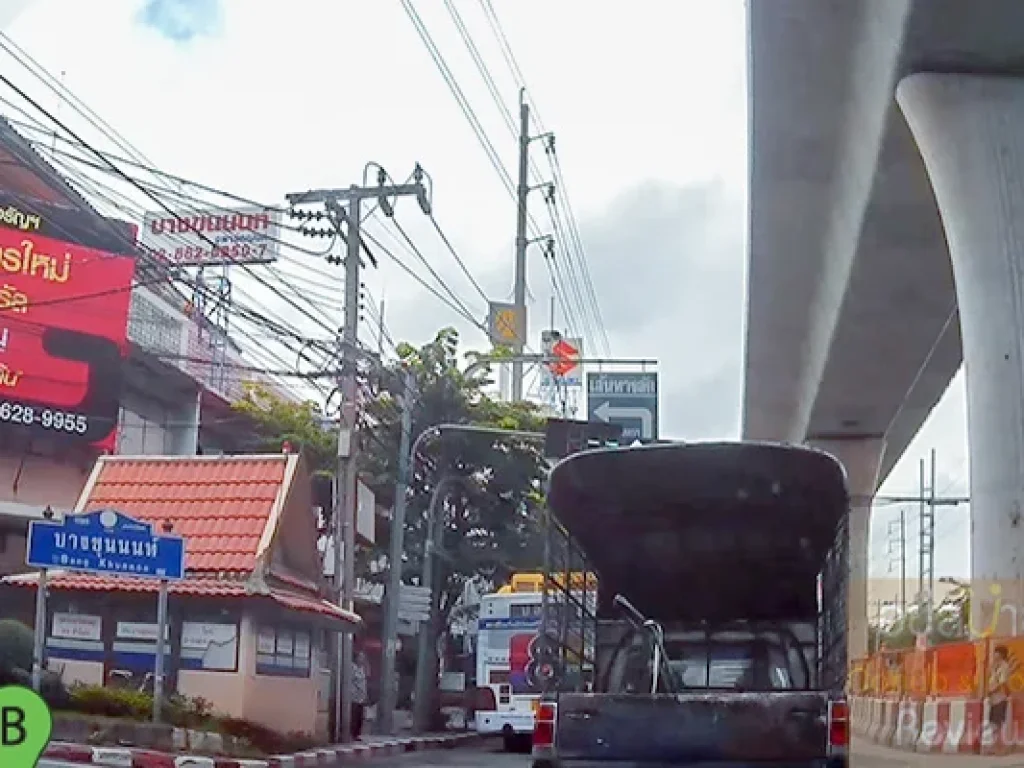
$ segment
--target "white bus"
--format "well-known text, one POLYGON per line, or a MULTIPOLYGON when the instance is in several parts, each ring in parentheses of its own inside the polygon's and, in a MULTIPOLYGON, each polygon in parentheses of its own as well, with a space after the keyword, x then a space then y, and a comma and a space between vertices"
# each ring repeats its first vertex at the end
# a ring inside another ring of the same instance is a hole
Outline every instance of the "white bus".
MULTIPOLYGON (((544 648, 541 626, 543 596, 542 591, 542 575, 538 573, 520 573, 513 576, 509 584, 494 593, 481 597, 477 638, 475 723, 477 732, 482 735, 503 735, 507 750, 529 749, 534 723, 534 712, 541 694, 544 680, 555 673, 551 659, 556 651, 544 648)), ((555 602, 554 595, 549 593, 549 601, 555 602)), ((596 583, 587 587, 596 590, 596 583)))

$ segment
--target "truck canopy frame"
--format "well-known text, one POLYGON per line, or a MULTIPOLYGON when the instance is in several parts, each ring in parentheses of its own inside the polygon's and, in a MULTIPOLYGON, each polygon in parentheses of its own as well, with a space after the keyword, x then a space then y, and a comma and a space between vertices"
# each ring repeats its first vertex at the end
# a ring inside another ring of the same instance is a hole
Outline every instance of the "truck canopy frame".
POLYGON ((727 624, 738 619, 753 622, 814 622, 818 628, 818 682, 828 689, 841 689, 846 677, 846 606, 849 498, 842 464, 826 453, 809 448, 767 443, 717 442, 600 449, 577 454, 561 462, 550 475, 546 513, 545 568, 543 634, 563 673, 575 671, 572 638, 583 638, 578 666, 595 665, 598 620, 615 616, 612 600, 621 592, 643 614, 665 623, 727 624), (598 592, 568 588, 572 573, 596 573, 598 592), (549 605, 573 607, 572 611, 549 610, 549 605))

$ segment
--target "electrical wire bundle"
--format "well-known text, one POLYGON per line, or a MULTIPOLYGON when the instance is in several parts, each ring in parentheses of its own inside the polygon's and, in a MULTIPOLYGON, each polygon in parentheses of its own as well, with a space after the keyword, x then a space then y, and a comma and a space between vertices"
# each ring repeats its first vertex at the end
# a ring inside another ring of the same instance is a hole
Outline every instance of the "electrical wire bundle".
MULTIPOLYGON (((332 266, 341 263, 339 232, 284 222, 290 210, 281 205, 267 204, 162 171, 7 37, 0 32, 0 48, 35 79, 73 109, 76 117, 98 135, 88 140, 46 109, 5 72, 0 79, 13 97, 0 96, 0 108, 9 115, 5 121, 27 140, 33 152, 56 169, 99 215, 138 223, 154 211, 179 220, 212 210, 229 212, 243 205, 275 214, 282 234, 275 243, 280 255, 275 263, 255 265, 236 259, 229 292, 219 291, 208 282, 210 268, 198 271, 174 266, 120 234, 126 252, 141 252, 134 289, 150 292, 179 306, 200 304, 224 312, 231 322, 227 334, 238 349, 237 356, 259 363, 252 366, 236 360, 220 364, 231 369, 234 376, 257 373, 297 397, 331 401, 333 378, 337 377, 338 333, 343 311, 343 271, 332 266), (309 243, 318 237, 328 240, 314 248, 309 243)), ((486 333, 483 312, 474 312, 444 280, 398 221, 373 206, 364 219, 374 219, 377 235, 364 228, 365 246, 385 255, 460 317, 486 333), (399 257, 381 241, 389 235, 428 272, 426 276, 399 257)), ((361 319, 372 321, 360 327, 378 353, 394 351, 395 342, 379 307, 364 289, 360 291, 361 319)), ((486 303, 487 297, 433 214, 429 218, 442 244, 486 303)), ((180 362, 204 362, 158 350, 151 350, 161 359, 180 362)), ((212 249, 215 244, 199 232, 212 249)))

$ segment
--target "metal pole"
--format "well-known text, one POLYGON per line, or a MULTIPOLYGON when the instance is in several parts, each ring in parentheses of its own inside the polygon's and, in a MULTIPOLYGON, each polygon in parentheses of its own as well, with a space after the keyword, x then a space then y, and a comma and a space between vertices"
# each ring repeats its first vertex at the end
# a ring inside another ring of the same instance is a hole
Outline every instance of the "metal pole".
POLYGON ((906 510, 901 509, 900 514, 900 600, 901 609, 900 614, 902 620, 905 621, 907 608, 906 597, 906 510))
POLYGON ((525 439, 541 441, 545 440, 545 433, 520 430, 512 430, 481 426, 455 423, 443 423, 426 428, 417 436, 410 450, 410 461, 413 465, 419 450, 427 438, 439 436, 442 432, 460 432, 486 434, 498 436, 518 437, 525 439))
POLYGON ((928 601, 927 624, 929 636, 933 627, 934 617, 934 559, 935 537, 935 511, 936 481, 936 451, 933 447, 930 454, 931 462, 929 501, 929 514, 928 537, 929 542, 928 553, 928 601))
MULTIPOLYGON (((520 121, 517 206, 516 243, 514 280, 514 303, 519 313, 523 325, 521 334, 526 335, 526 254, 528 246, 527 235, 527 222, 529 183, 529 108, 525 98, 525 89, 520 90, 520 121)), ((520 401, 523 395, 524 367, 522 361, 512 361, 512 401, 520 401)), ((513 350, 518 354, 522 354, 525 340, 518 337, 513 350)))
POLYGON ((32 687, 37 693, 41 692, 42 676, 44 661, 47 607, 46 595, 47 591, 47 569, 43 568, 39 570, 35 607, 32 677, 32 687))
MULTIPOLYGON (((357 464, 355 456, 356 449, 358 379, 356 367, 358 346, 361 197, 357 187, 352 185, 348 211, 347 248, 345 264, 345 314, 342 332, 342 395, 343 411, 342 428, 348 431, 348 448, 338 469, 343 479, 336 507, 340 515, 344 551, 341 590, 341 607, 354 612, 355 583, 354 566, 357 464)), ((344 743, 352 740, 352 633, 342 633, 341 652, 340 740, 344 743)))
POLYGON ((157 607, 157 631, 156 654, 154 669, 153 709, 152 714, 154 723, 159 723, 161 719, 164 690, 165 659, 166 649, 168 590, 168 583, 167 579, 161 579, 159 583, 157 607))
POLYGON ((434 490, 428 510, 427 521, 427 537, 425 541, 422 586, 430 590, 431 600, 431 616, 426 629, 421 629, 418 636, 418 648, 414 694, 414 729, 419 732, 425 731, 430 710, 430 696, 434 667, 431 656, 436 656, 436 648, 432 648, 437 617, 435 607, 434 560, 438 546, 438 540, 442 538, 443 513, 439 514, 439 508, 443 502, 447 488, 454 478, 445 474, 440 480, 434 490))
POLYGON ((394 730, 393 717, 397 696, 394 684, 395 673, 399 600, 401 584, 407 497, 411 464, 410 457, 410 445, 415 391, 415 380, 412 371, 406 370, 405 375, 399 455, 398 479, 396 484, 395 505, 391 529, 389 557, 389 578, 387 587, 382 669, 381 674, 380 721, 382 733, 391 734, 394 730))
MULTIPOLYGON (((343 514, 342 500, 344 496, 343 488, 345 476, 342 470, 344 450, 342 439, 339 434, 338 446, 333 484, 332 516, 333 570, 333 584, 338 605, 344 605, 342 589, 343 575, 343 548, 342 541, 343 535, 341 521, 343 514)), ((344 667, 343 639, 344 633, 338 632, 335 639, 334 710, 334 733, 337 740, 342 741, 342 671, 344 667)))
MULTIPOLYGON (((927 547, 926 534, 927 530, 925 506, 925 463, 922 458, 919 463, 919 585, 918 614, 921 610, 926 608, 926 553, 927 547)), ((920 614, 917 621, 920 622, 920 614)))

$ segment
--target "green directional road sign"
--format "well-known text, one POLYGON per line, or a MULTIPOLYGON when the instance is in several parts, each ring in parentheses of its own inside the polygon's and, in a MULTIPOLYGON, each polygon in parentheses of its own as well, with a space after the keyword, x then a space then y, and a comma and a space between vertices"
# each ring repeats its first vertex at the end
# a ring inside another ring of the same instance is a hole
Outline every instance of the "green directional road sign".
POLYGON ((587 374, 588 420, 618 425, 622 427, 622 438, 624 442, 638 440, 646 442, 658 439, 658 374, 649 372, 609 373, 591 373, 587 374))

